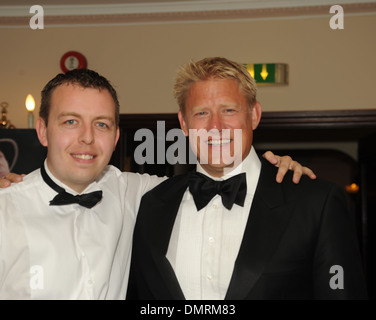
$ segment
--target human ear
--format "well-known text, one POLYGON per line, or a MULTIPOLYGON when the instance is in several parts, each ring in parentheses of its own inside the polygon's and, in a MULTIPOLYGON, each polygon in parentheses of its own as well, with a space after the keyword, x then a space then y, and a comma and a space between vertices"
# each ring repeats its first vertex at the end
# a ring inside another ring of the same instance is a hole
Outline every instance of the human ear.
POLYGON ((262 112, 261 105, 257 100, 254 105, 253 104, 251 112, 252 116, 252 129, 255 130, 259 124, 259 123, 261 119, 262 112))
POLYGON ((38 118, 36 125, 36 130, 38 138, 41 144, 45 147, 49 146, 48 145, 47 134, 47 127, 45 122, 42 118, 38 118))
POLYGON ((186 137, 187 135, 188 137, 189 130, 184 118, 184 116, 181 110, 180 109, 178 113, 178 117, 180 124, 180 126, 186 137))

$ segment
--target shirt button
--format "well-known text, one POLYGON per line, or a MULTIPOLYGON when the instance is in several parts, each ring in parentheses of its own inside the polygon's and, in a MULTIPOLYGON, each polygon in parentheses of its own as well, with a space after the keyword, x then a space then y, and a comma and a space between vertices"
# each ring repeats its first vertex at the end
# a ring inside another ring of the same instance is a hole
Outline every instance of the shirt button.
POLYGON ((214 237, 209 237, 208 240, 210 244, 213 244, 215 241, 214 237))
POLYGON ((91 286, 92 284, 93 286, 93 282, 92 279, 89 279, 87 282, 87 284, 91 286))
POLYGON ((215 202, 212 206, 214 209, 218 209, 218 206, 215 202))
POLYGON ((210 275, 208 275, 206 276, 207 280, 212 280, 212 276, 210 275))

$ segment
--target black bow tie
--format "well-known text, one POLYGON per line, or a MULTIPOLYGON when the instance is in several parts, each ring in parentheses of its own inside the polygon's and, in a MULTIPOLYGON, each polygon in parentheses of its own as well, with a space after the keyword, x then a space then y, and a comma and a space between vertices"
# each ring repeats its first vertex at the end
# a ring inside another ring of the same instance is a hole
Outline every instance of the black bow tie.
POLYGON ((50 205, 66 205, 76 203, 87 208, 91 208, 95 206, 102 198, 102 191, 96 191, 86 194, 77 195, 75 196, 71 194, 66 192, 63 188, 57 185, 48 175, 45 170, 44 165, 41 165, 41 173, 44 181, 53 189, 59 193, 50 201, 50 205))
POLYGON ((230 211, 234 203, 244 207, 244 203, 247 189, 246 180, 246 174, 244 173, 234 176, 226 180, 220 181, 213 180, 205 175, 198 172, 191 172, 189 179, 189 190, 193 196, 196 207, 198 211, 205 207, 216 194, 219 194, 222 198, 223 205, 230 211))

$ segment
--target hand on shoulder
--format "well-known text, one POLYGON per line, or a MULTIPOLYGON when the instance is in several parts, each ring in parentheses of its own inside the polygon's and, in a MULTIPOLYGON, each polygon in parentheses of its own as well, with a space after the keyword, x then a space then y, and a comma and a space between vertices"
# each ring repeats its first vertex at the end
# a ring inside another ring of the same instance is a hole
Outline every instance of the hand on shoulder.
POLYGON ((0 181, 0 188, 6 188, 10 186, 12 182, 13 183, 17 183, 22 181, 25 174, 21 174, 21 175, 13 173, 8 173, 6 176, 1 178, 0 181))

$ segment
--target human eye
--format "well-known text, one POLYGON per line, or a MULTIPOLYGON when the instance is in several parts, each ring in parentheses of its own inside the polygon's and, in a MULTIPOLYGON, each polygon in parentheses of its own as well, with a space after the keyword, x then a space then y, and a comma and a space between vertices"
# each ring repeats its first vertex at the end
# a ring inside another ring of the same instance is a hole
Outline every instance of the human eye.
POLYGON ((68 126, 72 126, 77 124, 77 120, 73 119, 67 119, 69 120, 65 120, 64 123, 64 124, 68 126))
POLYGON ((104 130, 109 130, 113 127, 112 122, 113 121, 106 120, 104 121, 97 121, 95 124, 95 125, 98 129, 103 131, 104 130))
POLYGON ((207 115, 209 113, 205 111, 197 111, 196 113, 195 111, 195 116, 198 117, 202 117, 207 115))
POLYGON ((232 115, 237 113, 238 109, 235 107, 227 107, 223 108, 222 112, 226 115, 232 115))

